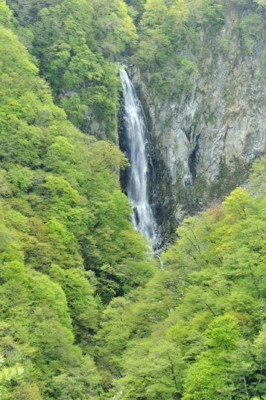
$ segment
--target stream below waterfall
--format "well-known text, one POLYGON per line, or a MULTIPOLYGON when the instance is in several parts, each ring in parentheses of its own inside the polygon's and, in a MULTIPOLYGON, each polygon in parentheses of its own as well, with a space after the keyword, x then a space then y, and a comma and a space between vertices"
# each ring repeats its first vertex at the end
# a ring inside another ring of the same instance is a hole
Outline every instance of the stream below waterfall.
POLYGON ((132 221, 135 228, 143 234, 149 241, 154 248, 157 242, 157 226, 149 200, 148 189, 148 170, 147 137, 147 130, 144 113, 139 99, 126 71, 123 68, 120 72, 123 87, 124 109, 124 116, 125 132, 128 150, 128 156, 130 165, 127 177, 126 188, 127 195, 132 205, 132 221))

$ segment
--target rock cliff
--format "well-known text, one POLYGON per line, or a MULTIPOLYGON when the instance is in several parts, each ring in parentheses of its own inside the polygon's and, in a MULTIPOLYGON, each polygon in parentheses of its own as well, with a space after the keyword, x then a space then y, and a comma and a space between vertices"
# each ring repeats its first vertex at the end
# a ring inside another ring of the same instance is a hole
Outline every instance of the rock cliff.
POLYGON ((266 62, 265 33, 266 19, 264 10, 256 14, 238 7, 232 1, 226 11, 225 22, 214 37, 207 29, 202 29, 199 36, 201 50, 197 53, 185 49, 186 54, 197 66, 190 78, 190 89, 177 98, 166 98, 154 93, 150 78, 150 72, 133 67, 131 73, 145 108, 149 124, 150 137, 153 156, 150 181, 151 200, 163 232, 172 232, 179 221, 188 213, 195 212, 205 207, 215 200, 220 200, 233 188, 244 181, 253 160, 266 152, 266 62))

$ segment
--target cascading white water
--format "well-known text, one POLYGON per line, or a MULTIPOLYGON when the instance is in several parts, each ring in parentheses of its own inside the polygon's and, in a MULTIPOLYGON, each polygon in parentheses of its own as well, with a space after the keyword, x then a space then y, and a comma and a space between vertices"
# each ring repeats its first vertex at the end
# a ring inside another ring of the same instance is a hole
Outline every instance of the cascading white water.
POLYGON ((129 177, 126 188, 128 197, 132 204, 132 221, 135 227, 155 246, 156 242, 156 224, 152 210, 148 200, 147 185, 148 164, 147 159, 146 142, 145 138, 146 128, 145 119, 141 105, 134 88, 125 70, 121 70, 120 74, 123 86, 123 92, 125 112, 125 127, 129 151, 130 166, 129 177))

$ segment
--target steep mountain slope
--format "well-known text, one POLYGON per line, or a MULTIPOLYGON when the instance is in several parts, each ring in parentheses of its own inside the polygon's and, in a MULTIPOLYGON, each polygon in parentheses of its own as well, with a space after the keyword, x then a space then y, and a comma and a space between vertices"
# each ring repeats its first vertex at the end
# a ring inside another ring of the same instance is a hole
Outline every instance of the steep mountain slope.
POLYGON ((100 311, 114 296, 122 295, 145 283, 153 273, 154 267, 147 253, 147 247, 130 223, 130 208, 126 196, 121 193, 119 182, 119 170, 126 165, 126 160, 117 147, 109 142, 99 141, 78 131, 67 119, 64 111, 54 105, 49 87, 38 75, 38 69, 31 61, 28 53, 12 30, 12 13, 1 1, 0 18, 0 116, 0 341, 0 397, 6 400, 73 399, 100 398, 102 391, 97 371, 91 356, 94 352, 93 337, 97 329, 100 311))
POLYGON ((244 181, 252 161, 266 151, 266 57, 265 39, 266 35, 266 12, 264 3, 249 0, 240 2, 230 1, 201 1, 189 2, 148 0, 139 25, 140 35, 140 42, 133 59, 135 66, 132 70, 132 75, 141 95, 150 124, 150 137, 154 150, 154 159, 161 162, 153 162, 156 171, 151 178, 151 197, 164 231, 170 232, 169 215, 175 216, 176 220, 173 225, 186 214, 202 208, 212 201, 221 198, 238 184, 244 181))

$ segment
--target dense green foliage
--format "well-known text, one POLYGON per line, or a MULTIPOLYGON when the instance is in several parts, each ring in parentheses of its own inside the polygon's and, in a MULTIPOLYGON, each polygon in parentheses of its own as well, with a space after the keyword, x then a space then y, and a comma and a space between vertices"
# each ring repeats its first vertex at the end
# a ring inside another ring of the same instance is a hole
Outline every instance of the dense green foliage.
MULTIPOLYGON (((146 243, 131 226, 129 203, 120 190, 119 173, 128 162, 114 144, 80 132, 77 128, 115 140, 120 86, 115 61, 135 50, 133 58, 142 70, 148 69, 154 90, 178 96, 189 87, 188 76, 198 67, 182 50, 189 41, 194 52, 200 47, 198 33, 209 26, 208 34, 215 35, 223 23, 227 3, 223 1, 153 0, 127 0, 128 8, 122 0, 25 0, 8 1, 13 12, 0 0, 0 398, 4 400, 47 400, 128 399, 151 400, 219 400, 266 399, 265 243, 266 239, 265 187, 266 159, 255 163, 246 191, 238 187, 220 206, 215 206, 196 217, 187 219, 177 231, 178 239, 157 264, 150 256, 146 243), (136 21, 139 43, 131 17, 136 21)), ((236 5, 244 10, 239 27, 247 53, 252 53, 258 28, 263 21, 257 11, 266 5, 264 0, 244 1, 236 5)))
POLYGON ((117 77, 117 66, 112 61, 130 47, 134 46, 136 39, 135 28, 131 19, 128 15, 126 6, 122 0, 115 0, 111 2, 106 0, 75 0, 53 1, 20 0, 16 1, 7 1, 21 25, 17 29, 23 40, 38 60, 41 73, 51 85, 57 103, 64 108, 70 120, 85 132, 96 133, 116 141, 116 121, 119 105, 119 95, 120 83, 117 77))
MULTIPOLYGON (((255 198, 239 187, 224 201, 223 206, 215 206, 199 216, 187 219, 178 230, 178 240, 162 257, 162 267, 149 282, 145 289, 140 289, 126 299, 114 299, 103 314, 101 329, 98 334, 101 345, 99 353, 99 364, 104 370, 109 371, 116 377, 114 393, 121 393, 115 398, 122 399, 156 399, 217 400, 257 398, 264 399, 266 390, 265 335, 265 298, 266 290, 265 267, 265 245, 266 235, 265 206, 266 194, 264 190, 255 198)), ((260 183, 265 181, 265 159, 254 167, 258 185, 251 179, 253 188, 260 189, 260 183)), ((106 385, 108 385, 108 375, 105 375, 106 385)))
MULTIPOLYGON (((2 25, 0 29, 1 86, 0 115, 0 227, 1 303, 0 320, 2 368, 1 392, 4 399, 76 399, 99 398, 101 391, 98 377, 92 358, 92 336, 97 328, 98 314, 105 303, 115 296, 125 294, 133 288, 144 284, 152 274, 153 266, 149 261, 146 245, 130 224, 130 206, 119 185, 119 170, 126 165, 126 160, 115 145, 82 134, 67 121, 64 111, 53 104, 49 87, 38 75, 38 69, 29 59, 28 53, 12 31, 2 25)), ((11 14, 1 1, 1 20, 7 27, 12 25, 11 14)))
POLYGON ((136 53, 133 58, 140 67, 143 72, 148 68, 151 73, 151 84, 155 92, 165 96, 176 97, 189 90, 190 84, 189 77, 198 67, 192 53, 196 51, 199 57, 201 47, 200 34, 204 27, 208 25, 208 32, 214 33, 224 24, 224 10, 225 2, 220 0, 214 1, 205 1, 199 0, 195 1, 179 0, 168 1, 162 0, 148 0, 145 4, 145 9, 139 24, 140 34, 140 42, 136 53), (191 49, 189 56, 187 48, 191 49))

